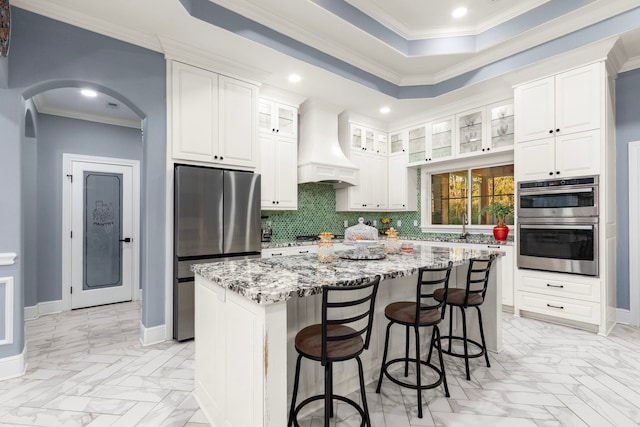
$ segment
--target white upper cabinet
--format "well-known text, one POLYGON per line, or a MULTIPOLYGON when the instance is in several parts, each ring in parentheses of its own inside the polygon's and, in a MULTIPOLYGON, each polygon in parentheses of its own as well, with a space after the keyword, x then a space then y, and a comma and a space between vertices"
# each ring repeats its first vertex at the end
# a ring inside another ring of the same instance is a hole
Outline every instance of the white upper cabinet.
POLYGON ((268 132, 280 135, 286 137, 297 138, 298 122, 298 108, 265 99, 260 99, 258 110, 258 127, 260 132, 268 132))
POLYGON ((404 155, 407 157, 405 154, 407 151, 407 133, 404 131, 398 131, 389 133, 389 144, 388 148, 389 152, 389 155, 404 155))
POLYGON ((419 164, 428 161, 430 154, 427 150, 427 124, 420 124, 407 130, 408 148, 408 159, 410 163, 417 163, 419 164))
POLYGON ((515 138, 517 142, 524 142, 554 136, 565 135, 600 128, 601 124, 602 101, 602 65, 596 63, 523 85, 515 88, 515 138))
POLYGON ((514 120, 514 109, 513 100, 509 100, 500 102, 487 106, 487 118, 488 124, 487 129, 488 133, 485 146, 493 152, 502 151, 513 150, 515 125, 514 120))
POLYGON ((259 137, 260 153, 260 164, 259 171, 261 175, 261 209, 266 210, 297 210, 297 144, 294 138, 285 138, 261 132, 259 137))
POLYGON ((485 150, 486 140, 485 130, 486 128, 486 110, 484 107, 464 112, 456 115, 457 139, 455 150, 456 157, 462 157, 471 155, 475 155, 485 150))
POLYGON ((589 131, 547 138, 516 144, 515 151, 516 165, 515 172, 517 181, 547 179, 555 177, 560 178, 600 174, 600 158, 601 132, 597 130, 589 131))
POLYGON ((392 211, 415 211, 417 208, 417 176, 418 170, 415 168, 408 168, 408 158, 404 155, 390 155, 388 161, 388 209, 392 211))
POLYGON ((217 164, 223 166, 232 166, 244 169, 254 169, 257 163, 257 96, 258 90, 255 85, 221 75, 203 69, 172 61, 171 92, 172 153, 174 159, 217 164))
POLYGON ((258 105, 258 119, 260 155, 260 162, 259 171, 262 175, 261 208, 265 210, 297 210, 297 155, 298 109, 275 101, 260 99, 258 105))
POLYGON ((256 124, 257 112, 257 99, 258 89, 254 85, 220 75, 219 80, 219 118, 219 144, 220 162, 224 164, 247 167, 255 167, 257 163, 257 156, 258 152, 256 124))
POLYGON ((388 150, 387 145, 387 133, 373 129, 354 123, 350 123, 350 146, 352 151, 360 151, 375 154, 386 155, 388 150))
POLYGON ((429 154, 429 161, 441 161, 451 159, 454 157, 454 124, 455 118, 452 116, 445 118, 439 119, 432 122, 428 129, 430 129, 429 136, 429 147, 427 151, 429 154))

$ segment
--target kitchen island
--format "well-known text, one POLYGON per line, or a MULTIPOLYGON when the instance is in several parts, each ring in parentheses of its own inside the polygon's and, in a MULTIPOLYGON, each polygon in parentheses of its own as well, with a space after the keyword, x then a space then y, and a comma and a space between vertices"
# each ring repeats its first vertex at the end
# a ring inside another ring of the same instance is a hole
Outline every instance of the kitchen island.
MULTIPOLYGON (((338 251, 332 263, 319 263, 315 254, 195 265, 193 269, 196 274, 195 315, 196 352, 195 357, 195 397, 211 425, 238 426, 285 426, 294 366, 295 354, 293 339, 298 330, 309 324, 320 322, 320 295, 323 285, 352 285, 368 281, 379 275, 383 278, 377 297, 372 341, 369 349, 362 357, 367 381, 376 379, 380 364, 382 343, 386 320, 382 312, 386 303, 415 298, 415 275, 420 267, 443 267, 451 260, 455 266, 449 286, 463 286, 467 261, 473 257, 485 257, 494 252, 474 249, 427 246, 417 246, 412 254, 389 255, 384 260, 360 261, 340 259, 338 251)), ((500 271, 500 256, 490 278, 489 287, 482 311, 488 349, 501 351, 501 290, 496 284, 496 271, 500 271)), ((344 363, 334 369, 334 392, 345 395, 357 388, 357 372, 354 366, 344 363)), ((321 393, 322 382, 319 367, 308 364, 302 374, 301 396, 321 393)))

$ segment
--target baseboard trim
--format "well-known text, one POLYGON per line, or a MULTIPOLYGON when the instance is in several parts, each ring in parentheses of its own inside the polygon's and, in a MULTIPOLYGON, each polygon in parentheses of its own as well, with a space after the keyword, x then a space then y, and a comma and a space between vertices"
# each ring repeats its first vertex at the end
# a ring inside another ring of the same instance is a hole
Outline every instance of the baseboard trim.
POLYGON ((141 321, 140 324, 139 340, 143 346, 147 346, 155 344, 162 342, 166 340, 166 325, 160 325, 148 328, 145 327, 141 321))
POLYGON ((3 358, 0 358, 0 381, 17 377, 24 375, 26 371, 25 354, 26 348, 22 353, 15 356, 11 356, 3 358))
POLYGON ((619 309, 616 309, 616 322, 622 324, 629 325, 631 322, 631 315, 630 310, 617 308, 619 309))
POLYGON ((43 302, 39 303, 34 306, 24 307, 24 320, 33 320, 39 318, 40 316, 63 312, 62 311, 62 300, 55 301, 51 301, 43 302))

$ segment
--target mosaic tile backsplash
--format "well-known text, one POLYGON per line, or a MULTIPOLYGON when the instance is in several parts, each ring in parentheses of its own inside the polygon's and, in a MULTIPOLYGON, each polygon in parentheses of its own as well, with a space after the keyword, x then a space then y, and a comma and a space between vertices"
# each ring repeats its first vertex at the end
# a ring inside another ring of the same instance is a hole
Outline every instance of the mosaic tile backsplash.
POLYGON ((400 236, 415 237, 423 235, 420 229, 420 174, 416 171, 418 175, 418 207, 416 212, 336 212, 336 204, 335 191, 332 185, 312 183, 298 184, 298 211, 262 211, 262 216, 268 216, 268 219, 263 219, 263 228, 268 220, 272 222, 272 242, 284 242, 293 240, 300 235, 316 235, 326 230, 335 234, 344 234, 344 221, 347 220, 349 226, 357 224, 359 217, 363 217, 365 221, 377 221, 377 228, 382 229, 381 218, 386 217, 393 219, 391 226, 399 230, 400 236), (402 221, 400 226, 396 225, 398 220, 402 221), (417 226, 412 225, 417 220, 417 226))

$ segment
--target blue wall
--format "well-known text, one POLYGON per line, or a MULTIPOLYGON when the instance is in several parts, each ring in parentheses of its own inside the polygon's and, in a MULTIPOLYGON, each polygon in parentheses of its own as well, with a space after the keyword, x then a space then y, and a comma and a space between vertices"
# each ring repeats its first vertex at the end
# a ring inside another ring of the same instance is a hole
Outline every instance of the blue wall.
POLYGON ((617 308, 630 309, 629 280, 629 255, 628 251, 629 239, 628 233, 629 229, 629 221, 638 221, 638 218, 629 218, 628 211, 629 207, 628 164, 628 142, 640 140, 640 68, 619 75, 616 84, 616 144, 617 156, 616 175, 618 228, 617 251, 618 255, 617 264, 617 308))
MULTIPOLYGON (((37 164, 37 248, 24 248, 23 253, 28 253, 30 249, 37 249, 37 302, 61 300, 62 256, 61 252, 62 218, 63 153, 122 158, 142 161, 142 137, 140 129, 109 125, 48 115, 39 115, 38 127, 37 164)), ((30 285, 27 281, 25 272, 25 290, 30 285)), ((25 305, 30 306, 29 301, 25 300, 25 305)))
POLYGON ((2 154, 0 158, 0 192, 1 196, 0 219, 0 252, 17 252, 16 265, 2 268, 0 273, 15 277, 15 315, 14 344, 0 347, 0 357, 20 354, 23 349, 23 270, 33 267, 23 264, 23 233, 24 227, 22 205, 21 145, 25 142, 24 133, 25 100, 42 91, 57 87, 89 85, 116 98, 139 113, 145 123, 142 153, 141 184, 141 255, 140 276, 144 294, 142 322, 147 328, 164 324, 165 298, 165 273, 157 264, 165 258, 166 152, 166 64, 162 54, 122 42, 46 18, 14 7, 12 11, 12 43, 9 61, 8 89, 0 89, 0 129, 2 154))

